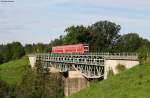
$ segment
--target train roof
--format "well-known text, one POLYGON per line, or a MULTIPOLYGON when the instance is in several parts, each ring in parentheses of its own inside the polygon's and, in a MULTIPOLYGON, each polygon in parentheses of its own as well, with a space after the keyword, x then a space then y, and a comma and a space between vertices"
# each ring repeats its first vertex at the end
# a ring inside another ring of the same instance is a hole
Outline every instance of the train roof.
POLYGON ((65 45, 55 46, 51 48, 60 48, 63 47, 61 48, 66 47, 74 47, 83 46, 85 44, 74 44, 70 45, 65 45))

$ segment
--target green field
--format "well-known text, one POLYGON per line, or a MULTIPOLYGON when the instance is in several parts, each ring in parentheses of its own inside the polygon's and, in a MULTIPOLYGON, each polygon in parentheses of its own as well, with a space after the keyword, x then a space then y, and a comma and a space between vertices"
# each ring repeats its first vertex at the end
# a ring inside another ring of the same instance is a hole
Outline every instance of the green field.
POLYGON ((108 79, 98 83, 93 84, 88 88, 81 91, 80 92, 73 95, 68 98, 150 98, 150 63, 146 63, 142 65, 139 65, 129 70, 127 70, 123 72, 122 73, 112 77, 108 79))
POLYGON ((25 69, 25 67, 28 63, 28 61, 27 57, 23 57, 22 59, 11 61, 7 63, 5 63, 1 65, 0 66, 0 79, 4 80, 5 81, 10 84, 16 84, 20 83, 23 73, 25 69))

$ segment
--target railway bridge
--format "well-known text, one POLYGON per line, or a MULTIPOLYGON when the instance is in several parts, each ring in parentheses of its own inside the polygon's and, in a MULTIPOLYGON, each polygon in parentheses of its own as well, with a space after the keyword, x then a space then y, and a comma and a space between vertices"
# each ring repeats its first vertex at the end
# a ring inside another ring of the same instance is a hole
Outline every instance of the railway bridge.
POLYGON ((65 87, 65 95, 68 96, 71 94, 76 92, 83 88, 85 88, 88 84, 84 86, 82 85, 86 83, 82 81, 86 80, 85 79, 89 80, 90 79, 95 79, 102 78, 106 79, 108 71, 111 69, 116 73, 117 73, 116 69, 117 64, 121 64, 126 65, 126 68, 130 68, 138 64, 139 63, 138 58, 138 54, 136 53, 83 53, 85 54, 77 53, 39 53, 41 54, 30 55, 29 58, 31 64, 33 67, 36 61, 36 60, 40 60, 43 66, 43 67, 47 67, 52 68, 51 70, 52 72, 55 68, 58 72, 62 73, 77 72, 77 74, 72 74, 68 76, 74 75, 74 77, 79 78, 78 76, 80 73, 80 77, 84 76, 84 80, 79 79, 81 80, 79 81, 83 83, 76 84, 74 85, 79 85, 78 87, 76 86, 72 86, 72 82, 69 86, 69 81, 71 81, 72 80, 67 80, 65 87))
POLYGON ((52 67, 56 68, 59 72, 76 71, 77 71, 81 72, 84 77, 89 78, 97 78, 104 77, 104 75, 106 71, 105 69, 107 69, 106 66, 107 66, 106 63, 107 60, 123 60, 138 61, 138 54, 134 53, 101 53, 88 53, 84 54, 76 53, 43 53, 39 54, 36 54, 37 59, 41 61, 41 62, 44 67, 52 67))

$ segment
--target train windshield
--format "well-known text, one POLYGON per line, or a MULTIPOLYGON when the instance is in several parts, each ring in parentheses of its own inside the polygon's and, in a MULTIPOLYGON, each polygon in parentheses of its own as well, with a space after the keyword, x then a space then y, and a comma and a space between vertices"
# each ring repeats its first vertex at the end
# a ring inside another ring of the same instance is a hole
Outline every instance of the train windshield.
POLYGON ((84 46, 84 50, 88 52, 89 51, 89 47, 86 43, 84 46))

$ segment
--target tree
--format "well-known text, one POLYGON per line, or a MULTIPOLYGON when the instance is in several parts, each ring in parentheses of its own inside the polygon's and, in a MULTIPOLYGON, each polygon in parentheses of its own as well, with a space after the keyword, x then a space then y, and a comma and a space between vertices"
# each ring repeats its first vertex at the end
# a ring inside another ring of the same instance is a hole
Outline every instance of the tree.
POLYGON ((20 44, 22 43, 16 42, 11 42, 13 43, 9 43, 6 45, 0 45, 0 63, 2 63, 6 62, 10 60, 17 59, 22 58, 20 57, 24 56, 25 52, 24 51, 24 47, 20 44))
POLYGON ((33 52, 36 53, 48 52, 47 48, 48 50, 48 45, 47 44, 37 43, 38 44, 33 44, 33 52))
POLYGON ((60 84, 61 81, 55 78, 51 75, 50 74, 48 68, 49 67, 44 67, 42 66, 40 61, 37 61, 35 65, 34 71, 32 70, 30 66, 26 67, 26 71, 23 77, 23 79, 19 89, 17 91, 17 98, 61 98, 63 97, 63 93, 62 84, 60 84))
POLYGON ((91 26, 90 27, 91 37, 92 39, 90 41, 91 51, 107 51, 113 48, 113 47, 116 43, 119 37, 119 32, 121 28, 120 25, 118 25, 114 23, 107 21, 100 21, 98 22, 97 22, 91 26))
POLYGON ((34 53, 33 52, 33 46, 30 44, 26 44, 24 48, 26 54, 34 53))
POLYGON ((39 93, 41 97, 39 98, 59 98, 63 97, 63 89, 62 82, 60 77, 54 77, 54 75, 52 75, 49 73, 49 69, 48 66, 42 66, 41 62, 42 61, 38 60, 35 66, 36 76, 36 77, 38 81, 36 83, 35 87, 37 87, 38 93, 39 93))
POLYGON ((120 37, 119 42, 118 40, 117 51, 122 52, 135 52, 141 45, 141 40, 142 40, 137 33, 130 33, 126 34, 120 37))
POLYGON ((141 52, 143 49, 143 51, 150 52, 150 41, 146 39, 141 38, 141 43, 140 41, 141 44, 138 50, 136 51, 141 52))
POLYGON ((66 30, 65 28, 65 32, 67 32, 67 35, 65 37, 65 43, 69 44, 84 43, 88 43, 90 39, 90 33, 88 28, 83 26, 83 25, 79 26, 74 26, 68 27, 66 30))
POLYGON ((0 64, 4 63, 3 62, 3 58, 1 54, 0 55, 0 64))
POLYGON ((90 47, 90 51, 95 51, 93 52, 100 51, 104 51, 108 50, 107 51, 111 50, 116 43, 119 37, 120 37, 119 32, 121 28, 120 25, 115 25, 117 24, 107 21, 100 21, 90 26, 86 27, 82 25, 74 26, 69 27, 65 29, 65 32, 67 32, 67 35, 66 35, 62 38, 55 39, 55 40, 51 42, 52 47, 54 44, 52 43, 58 44, 56 45, 65 44, 71 44, 84 43, 89 44, 90 47))
POLYGON ((12 53, 13 55, 10 44, 6 44, 8 45, 4 45, 2 49, 2 52, 3 62, 6 62, 12 59, 12 53))
POLYGON ((12 52, 12 59, 18 59, 23 56, 25 55, 24 47, 22 46, 20 42, 14 42, 10 44, 10 48, 12 52))
POLYGON ((51 41, 50 44, 50 49, 52 46, 63 45, 65 43, 64 40, 65 39, 64 36, 58 36, 60 37, 56 39, 51 41))

